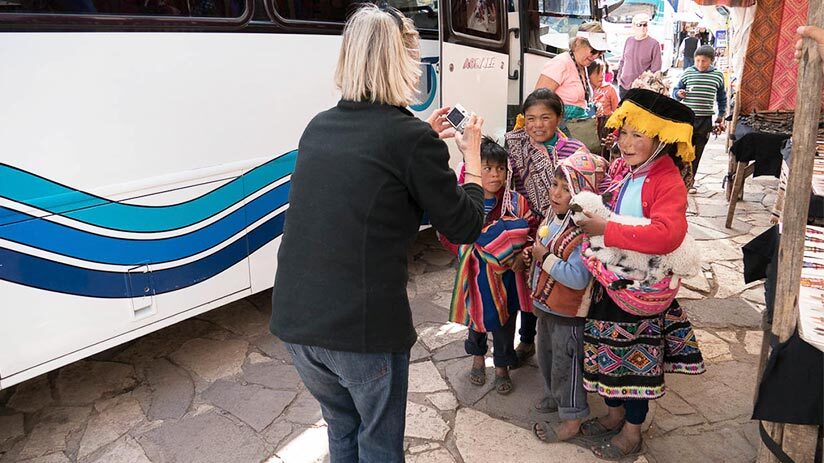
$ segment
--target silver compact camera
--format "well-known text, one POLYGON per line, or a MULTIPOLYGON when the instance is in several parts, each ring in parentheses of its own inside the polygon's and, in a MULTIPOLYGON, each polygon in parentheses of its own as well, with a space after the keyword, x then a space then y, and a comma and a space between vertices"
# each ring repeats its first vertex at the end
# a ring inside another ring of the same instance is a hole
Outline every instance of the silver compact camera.
POLYGON ((447 121, 459 132, 463 133, 466 125, 471 115, 459 104, 455 104, 449 112, 446 117, 447 121))

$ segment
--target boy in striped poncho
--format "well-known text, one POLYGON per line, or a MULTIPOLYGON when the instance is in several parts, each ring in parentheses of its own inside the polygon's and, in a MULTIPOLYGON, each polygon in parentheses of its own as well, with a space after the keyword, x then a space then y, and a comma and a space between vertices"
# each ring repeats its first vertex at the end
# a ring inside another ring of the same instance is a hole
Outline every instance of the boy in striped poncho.
POLYGON ((495 389, 500 394, 508 394, 513 387, 509 369, 519 364, 514 345, 516 314, 519 310, 531 312, 531 303, 525 277, 525 267, 521 254, 530 234, 530 226, 534 219, 525 197, 509 189, 506 150, 494 141, 485 137, 481 144, 481 181, 484 192, 486 217, 480 236, 474 244, 455 246, 439 234, 439 239, 446 249, 457 255, 459 260, 450 310, 449 320, 469 327, 465 348, 467 354, 473 355, 473 364, 468 377, 472 384, 480 386, 486 382, 485 357, 488 349, 486 333, 491 333, 493 342, 493 361, 495 368, 495 389))
POLYGON ((718 112, 715 122, 723 131, 723 121, 727 105, 724 74, 712 66, 715 56, 715 50, 710 46, 706 45, 698 48, 695 53, 695 64, 685 70, 673 91, 673 96, 695 112, 693 143, 695 147, 695 158, 692 163, 692 175, 686 181, 690 193, 694 193, 694 177, 697 171, 703 152, 713 128, 714 103, 717 102, 718 112))

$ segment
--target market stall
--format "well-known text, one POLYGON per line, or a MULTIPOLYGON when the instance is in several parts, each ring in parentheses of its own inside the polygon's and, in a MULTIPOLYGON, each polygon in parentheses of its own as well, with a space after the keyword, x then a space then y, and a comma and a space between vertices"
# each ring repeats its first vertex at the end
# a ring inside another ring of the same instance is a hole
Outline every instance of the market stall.
POLYGON ((792 114, 796 107, 796 84, 798 77, 798 68, 793 59, 793 50, 796 39, 795 30, 806 22, 808 9, 811 4, 806 0, 760 0, 755 8, 733 9, 733 20, 742 30, 733 35, 731 49, 744 42, 746 52, 733 57, 733 68, 738 69, 741 62, 739 84, 735 90, 733 115, 728 134, 728 146, 730 154, 726 191, 729 202, 726 226, 730 227, 733 221, 736 206, 742 195, 744 183, 749 176, 768 175, 778 177, 780 169, 758 169, 755 161, 759 159, 761 166, 769 164, 781 167, 781 146, 775 145, 775 135, 780 134, 788 139, 792 129, 792 114), (774 127, 767 131, 758 126, 759 119, 769 119, 774 127), (750 35, 758 39, 751 41, 741 35, 750 35), (767 150, 764 143, 772 148, 767 150))
POLYGON ((753 418, 758 419, 762 443, 759 452, 758 462, 820 462, 824 403, 824 272, 824 229, 808 225, 808 218, 824 218, 824 121, 821 117, 822 95, 822 67, 815 45, 807 42, 800 65, 793 60, 797 27, 806 24, 824 25, 824 0, 758 0, 757 6, 741 1, 695 0, 698 4, 731 6, 731 62, 738 85, 734 87, 734 109, 729 131, 730 168, 727 178, 727 196, 730 201, 726 224, 729 228, 746 178, 751 175, 781 176, 786 183, 784 205, 777 212, 780 223, 745 247, 745 278, 749 281, 766 277, 765 332, 753 418))
POLYGON ((749 256, 745 251, 745 278, 758 278, 753 265, 761 258, 767 263, 766 282, 768 309, 765 315, 765 332, 753 418, 758 419, 762 443, 758 462, 820 462, 824 379, 824 258, 824 228, 807 226, 816 192, 824 194, 824 133, 821 129, 822 67, 816 45, 807 41, 800 65, 792 61, 796 27, 805 23, 824 25, 824 0, 760 0, 752 27, 753 39, 747 51, 732 131, 736 138, 731 147, 731 165, 735 166, 735 180, 730 192, 729 227, 737 198, 747 173, 776 175, 785 159, 786 190, 779 216, 780 225, 748 244, 749 256))

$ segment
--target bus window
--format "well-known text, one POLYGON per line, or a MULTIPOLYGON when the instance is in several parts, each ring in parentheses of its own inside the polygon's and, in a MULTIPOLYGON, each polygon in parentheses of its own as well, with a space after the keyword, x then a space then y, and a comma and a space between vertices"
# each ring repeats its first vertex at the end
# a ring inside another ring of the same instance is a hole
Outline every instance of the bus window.
POLYGON ((467 1, 452 1, 451 25, 455 32, 490 40, 500 41, 504 38, 499 18, 501 17, 500 13, 501 3, 497 0, 469 0, 467 1))
POLYGON ((525 5, 527 44, 529 50, 542 52, 559 53, 568 49, 570 39, 575 36, 579 27, 592 19, 592 4, 590 0, 526 0, 525 5))
POLYGON ((546 13, 550 13, 573 16, 584 16, 588 17, 592 15, 590 0, 541 0, 540 2, 541 10, 546 13))
POLYGON ((2 0, 0 4, 0 13, 78 14, 102 14, 138 16, 209 17, 220 18, 238 18, 244 14, 246 6, 245 0, 2 0))
MULTIPOLYGON (((278 15, 285 20, 290 21, 324 22, 329 23, 344 23, 349 13, 354 9, 363 4, 363 0, 322 0, 318 1, 296 0, 274 0, 275 9, 278 15)), ((388 0, 388 4, 396 8, 413 21, 418 30, 428 30, 437 31, 438 23, 437 0, 388 0)))
POLYGON ((628 24, 632 22, 632 18, 637 14, 643 13, 647 14, 650 18, 655 18, 656 14, 656 5, 648 3, 624 3, 608 15, 605 20, 612 23, 628 24))

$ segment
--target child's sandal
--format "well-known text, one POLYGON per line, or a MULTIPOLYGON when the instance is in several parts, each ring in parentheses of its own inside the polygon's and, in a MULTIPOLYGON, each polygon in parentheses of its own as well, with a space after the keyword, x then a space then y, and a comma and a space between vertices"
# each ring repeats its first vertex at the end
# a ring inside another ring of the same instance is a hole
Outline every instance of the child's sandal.
POLYGON ((609 461, 617 461, 641 455, 646 452, 645 451, 642 438, 635 446, 627 451, 623 450, 615 444, 611 442, 606 442, 600 445, 594 446, 591 450, 595 456, 601 459, 609 461))
POLYGON ((486 371, 484 367, 478 368, 473 367, 470 371, 469 376, 470 383, 477 386, 483 386, 486 381, 486 371))
POLYGON ((510 376, 500 376, 496 375, 495 382, 495 388, 497 393, 501 395, 506 395, 510 393, 513 388, 513 384, 510 376))
POLYGON ((614 429, 610 429, 601 424, 598 418, 592 418, 581 423, 580 430, 581 434, 586 437, 600 437, 619 432, 623 426, 623 422, 614 429))

